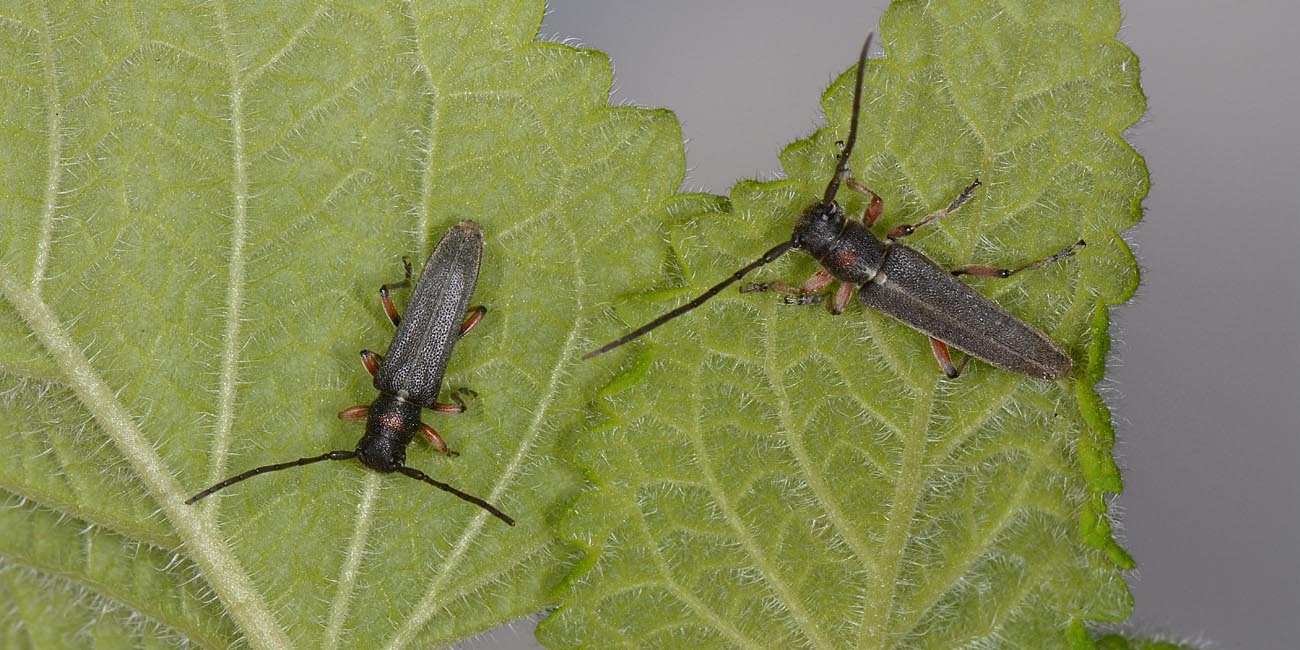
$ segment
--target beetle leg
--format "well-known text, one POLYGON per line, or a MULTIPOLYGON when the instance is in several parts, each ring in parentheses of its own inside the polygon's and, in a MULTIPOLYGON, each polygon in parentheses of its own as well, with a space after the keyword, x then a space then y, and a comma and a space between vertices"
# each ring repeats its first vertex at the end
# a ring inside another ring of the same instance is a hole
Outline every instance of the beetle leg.
POLYGON ((974 192, 982 183, 977 178, 968 186, 946 207, 931 213, 915 224, 901 224, 890 230, 887 236, 890 240, 896 240, 913 234, 917 229, 947 216, 956 211, 973 196, 974 192))
POLYGON ((365 420, 367 416, 369 407, 365 405, 359 405, 346 408, 338 414, 338 419, 356 421, 365 420))
POLYGON ((478 394, 474 391, 464 387, 453 390, 450 396, 452 403, 445 403, 439 402, 435 403, 433 410, 440 413, 457 414, 467 411, 466 396, 470 398, 477 398, 478 394))
POLYGON ((959 377, 966 364, 970 359, 969 355, 965 356, 960 364, 954 365, 951 359, 950 353, 946 344, 939 340, 931 337, 930 341, 933 353, 941 368, 948 378, 953 379, 959 377))
POLYGON ((1085 247, 1086 243, 1083 239, 1048 257, 1037 261, 1028 263, 1015 268, 1001 268, 983 265, 971 265, 952 270, 953 276, 968 275, 976 277, 986 277, 1007 278, 1022 271, 1040 268, 1072 256, 1078 248, 1085 247))
POLYGON ((834 281, 833 276, 824 269, 819 269, 803 286, 784 299, 785 304, 794 305, 804 305, 820 303, 825 297, 821 292, 834 281))
POLYGON ((842 313, 847 306, 851 298, 855 285, 843 281, 834 293, 834 297, 828 309, 832 315, 838 315, 842 313))
POLYGON ((437 430, 425 423, 421 423, 419 431, 424 438, 439 452, 450 457, 459 455, 457 452, 451 451, 437 430))
POLYGON ((779 281, 772 281, 774 282, 750 283, 741 287, 738 292, 742 293, 761 292, 770 291, 787 294, 796 294, 800 293, 800 289, 779 281))
POLYGON ((391 283, 382 285, 380 291, 381 301, 387 315, 395 327, 400 323, 400 317, 393 303, 390 294, 390 290, 398 288, 406 288, 411 286, 412 267, 408 259, 403 256, 403 263, 405 271, 405 279, 396 283, 391 283))
POLYGON ((464 336, 480 322, 487 311, 485 306, 480 305, 472 308, 470 314, 462 324, 460 328, 459 336, 464 336))
POLYGON ((826 269, 820 269, 800 288, 799 292, 806 295, 820 292, 832 283, 834 278, 826 269))
POLYGON ((375 376, 383 362, 382 356, 369 350, 362 350, 360 354, 364 366, 371 376, 375 376))
POLYGON ((859 193, 871 197, 871 200, 864 211, 863 220, 868 227, 872 228, 883 212, 883 200, 879 195, 854 178, 848 178, 845 182, 846 186, 859 193))
POLYGON ((741 293, 772 291, 787 294, 784 300, 785 304, 794 305, 800 305, 815 304, 821 302, 825 297, 819 293, 824 289, 834 280, 833 276, 824 269, 819 269, 803 286, 797 288, 782 282, 752 283, 740 289, 741 293))

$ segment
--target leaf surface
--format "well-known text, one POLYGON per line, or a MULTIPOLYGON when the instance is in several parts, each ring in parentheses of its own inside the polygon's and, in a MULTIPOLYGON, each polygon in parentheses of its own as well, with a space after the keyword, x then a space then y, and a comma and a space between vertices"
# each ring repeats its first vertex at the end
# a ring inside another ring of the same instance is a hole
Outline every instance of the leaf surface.
POLYGON ((1100 635, 1096 641, 1098 650, 1195 650, 1199 647, 1208 647, 1208 645, 1189 642, 1174 641, 1160 638, 1152 638, 1134 635, 1123 635, 1112 633, 1100 635))
MULTIPOLYGON (((575 442, 573 457, 595 484, 564 523, 566 534, 589 551, 567 585, 561 609, 542 624, 541 636, 551 647, 822 648, 1088 647, 1085 621, 1126 619, 1132 603, 1120 572, 1133 562, 1111 537, 1104 493, 1119 491, 1109 414, 1094 391, 1108 350, 1107 305, 1126 300, 1138 280, 1135 262, 1118 233, 1136 223, 1148 181, 1143 161, 1120 136, 1144 111, 1135 56, 1115 38, 1121 17, 1116 1, 899 0, 884 15, 879 36, 885 55, 868 66, 861 133, 851 161, 854 175, 885 198, 880 234, 947 205, 975 177, 985 183, 963 210, 907 239, 941 264, 1014 266, 1050 255, 1081 238, 1089 245, 1071 259, 1004 280, 973 280, 976 288, 1062 344, 1075 362, 1071 377, 1055 383, 1029 379, 973 362, 957 381, 943 379, 924 336, 855 303, 839 318, 818 309, 786 306, 770 294, 741 295, 731 290, 605 362, 617 373, 598 402, 606 417, 575 442)), ((847 128, 853 88, 850 69, 824 95, 829 127, 786 148, 782 158, 787 180, 736 185, 730 210, 681 215, 671 232, 675 251, 656 290, 628 297, 620 315, 633 326, 699 293, 788 236, 796 215, 821 196, 847 128)), ((817 268, 806 256, 789 255, 752 277, 799 285, 817 268)), ((861 214, 866 202, 843 188, 838 196, 851 214, 861 214)), ((610 323, 610 339, 627 326, 610 323)))
POLYGON ((599 53, 534 41, 543 2, 237 3, 161 0, 117 6, 70 2, 4 2, 0 13, 0 438, 10 457, 0 468, 0 612, 3 647, 171 646, 283 648, 409 648, 446 644, 541 608, 576 556, 551 530, 583 479, 553 453, 560 433, 584 427, 585 404, 605 380, 599 367, 575 363, 605 297, 641 289, 643 269, 665 259, 664 237, 651 226, 703 198, 674 196, 684 173, 680 131, 668 112, 608 108, 609 62, 599 53), (480 394, 461 417, 424 414, 460 456, 441 458, 417 439, 407 463, 498 505, 520 522, 513 530, 466 503, 400 476, 380 476, 354 463, 326 463, 258 477, 191 507, 183 499, 245 468, 353 447, 362 429, 334 415, 376 396, 356 351, 383 350, 393 331, 378 303, 378 285, 399 280, 404 255, 419 266, 446 229, 465 218, 482 223, 487 245, 475 303, 489 307, 487 318, 453 353, 444 390, 467 385, 480 394))

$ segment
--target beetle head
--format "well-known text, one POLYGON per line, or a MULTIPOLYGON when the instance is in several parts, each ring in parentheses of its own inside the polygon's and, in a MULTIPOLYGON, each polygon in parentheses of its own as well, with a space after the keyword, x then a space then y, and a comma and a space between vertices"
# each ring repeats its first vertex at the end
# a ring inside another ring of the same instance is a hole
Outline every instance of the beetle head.
POLYGON ((833 201, 822 201, 809 205, 800 216, 793 230, 792 241, 796 248, 811 252, 827 250, 838 240, 845 226, 846 220, 843 208, 833 201))

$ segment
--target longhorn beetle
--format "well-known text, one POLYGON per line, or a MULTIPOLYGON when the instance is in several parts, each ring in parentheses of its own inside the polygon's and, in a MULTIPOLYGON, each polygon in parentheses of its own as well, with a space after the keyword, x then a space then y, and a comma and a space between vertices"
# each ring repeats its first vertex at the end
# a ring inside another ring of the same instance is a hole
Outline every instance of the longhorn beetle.
POLYGON ((453 345, 482 319, 487 308, 477 305, 465 316, 478 276, 483 244, 482 229, 476 222, 467 220, 449 229, 430 256, 413 291, 406 314, 399 316, 390 296, 391 289, 411 286, 411 264, 404 258, 405 280, 380 287, 381 303, 397 331, 385 357, 365 349, 359 354, 380 395, 368 406, 352 406, 337 414, 341 420, 365 420, 367 428, 353 450, 331 451, 321 455, 254 468, 213 485, 185 501, 190 505, 213 493, 257 475, 328 460, 358 459, 363 465, 381 473, 396 472, 439 488, 482 508, 512 527, 515 521, 487 501, 435 480, 418 469, 405 465, 406 449, 417 431, 442 453, 454 456, 436 430, 420 421, 421 409, 428 408, 441 413, 462 413, 466 408, 463 395, 476 395, 463 388, 451 392, 452 404, 436 401, 453 345))
POLYGON ((638 338, 697 307, 754 270, 772 262, 793 249, 802 249, 823 266, 800 288, 778 282, 750 284, 740 291, 775 291, 787 294, 786 304, 814 304, 825 299, 824 289, 837 279, 841 284, 833 293, 829 307, 832 314, 842 313, 857 286, 859 301, 929 336, 933 353, 947 376, 957 378, 965 364, 953 365, 948 345, 997 367, 1043 380, 1064 378, 1071 366, 1069 357, 1053 340, 954 278, 960 275, 1007 278, 1020 271, 1043 266, 1064 259, 1086 243, 1081 240, 1045 259, 1009 269, 977 265, 946 271, 921 253, 897 241, 921 227, 953 213, 971 198, 980 183, 977 179, 950 203, 914 224, 894 227, 883 241, 870 230, 884 210, 881 197, 850 176, 849 159, 857 136, 865 65, 873 34, 868 35, 858 60, 849 136, 843 143, 835 169, 821 200, 808 206, 797 220, 790 240, 782 242, 691 301, 668 312, 637 329, 586 354, 584 358, 597 356, 638 338), (835 198, 841 183, 871 199, 861 222, 848 218, 835 198))

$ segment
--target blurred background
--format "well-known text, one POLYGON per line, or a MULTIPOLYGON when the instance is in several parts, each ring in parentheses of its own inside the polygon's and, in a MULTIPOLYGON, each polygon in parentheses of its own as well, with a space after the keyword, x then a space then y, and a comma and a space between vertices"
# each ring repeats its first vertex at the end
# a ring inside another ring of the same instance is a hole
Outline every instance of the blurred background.
MULTIPOLYGON (((1300 45, 1300 3, 1284 0, 1249 0, 1233 3, 1180 0, 1127 0, 1120 38, 1139 55, 1149 112, 1127 135, 1146 159, 1153 180, 1142 223, 1129 234, 1144 275, 1133 303, 1115 310, 1112 370, 1103 389, 1117 419, 1118 455, 1127 487, 1116 503, 1123 520, 1121 542, 1136 558, 1139 568, 1129 579, 1136 602, 1134 627, 1209 642, 1210 648, 1296 649, 1295 623, 1300 612, 1300 296, 1296 250, 1300 244, 1300 45)), ((887 0, 723 1, 550 0, 541 36, 607 52, 616 67, 612 103, 672 108, 683 125, 689 170, 683 189, 725 194, 736 180, 776 176, 781 147, 823 125, 819 95, 834 77, 848 68, 865 33, 877 25, 887 0)), ((537 648, 530 621, 521 621, 461 646, 478 650, 537 648)))

